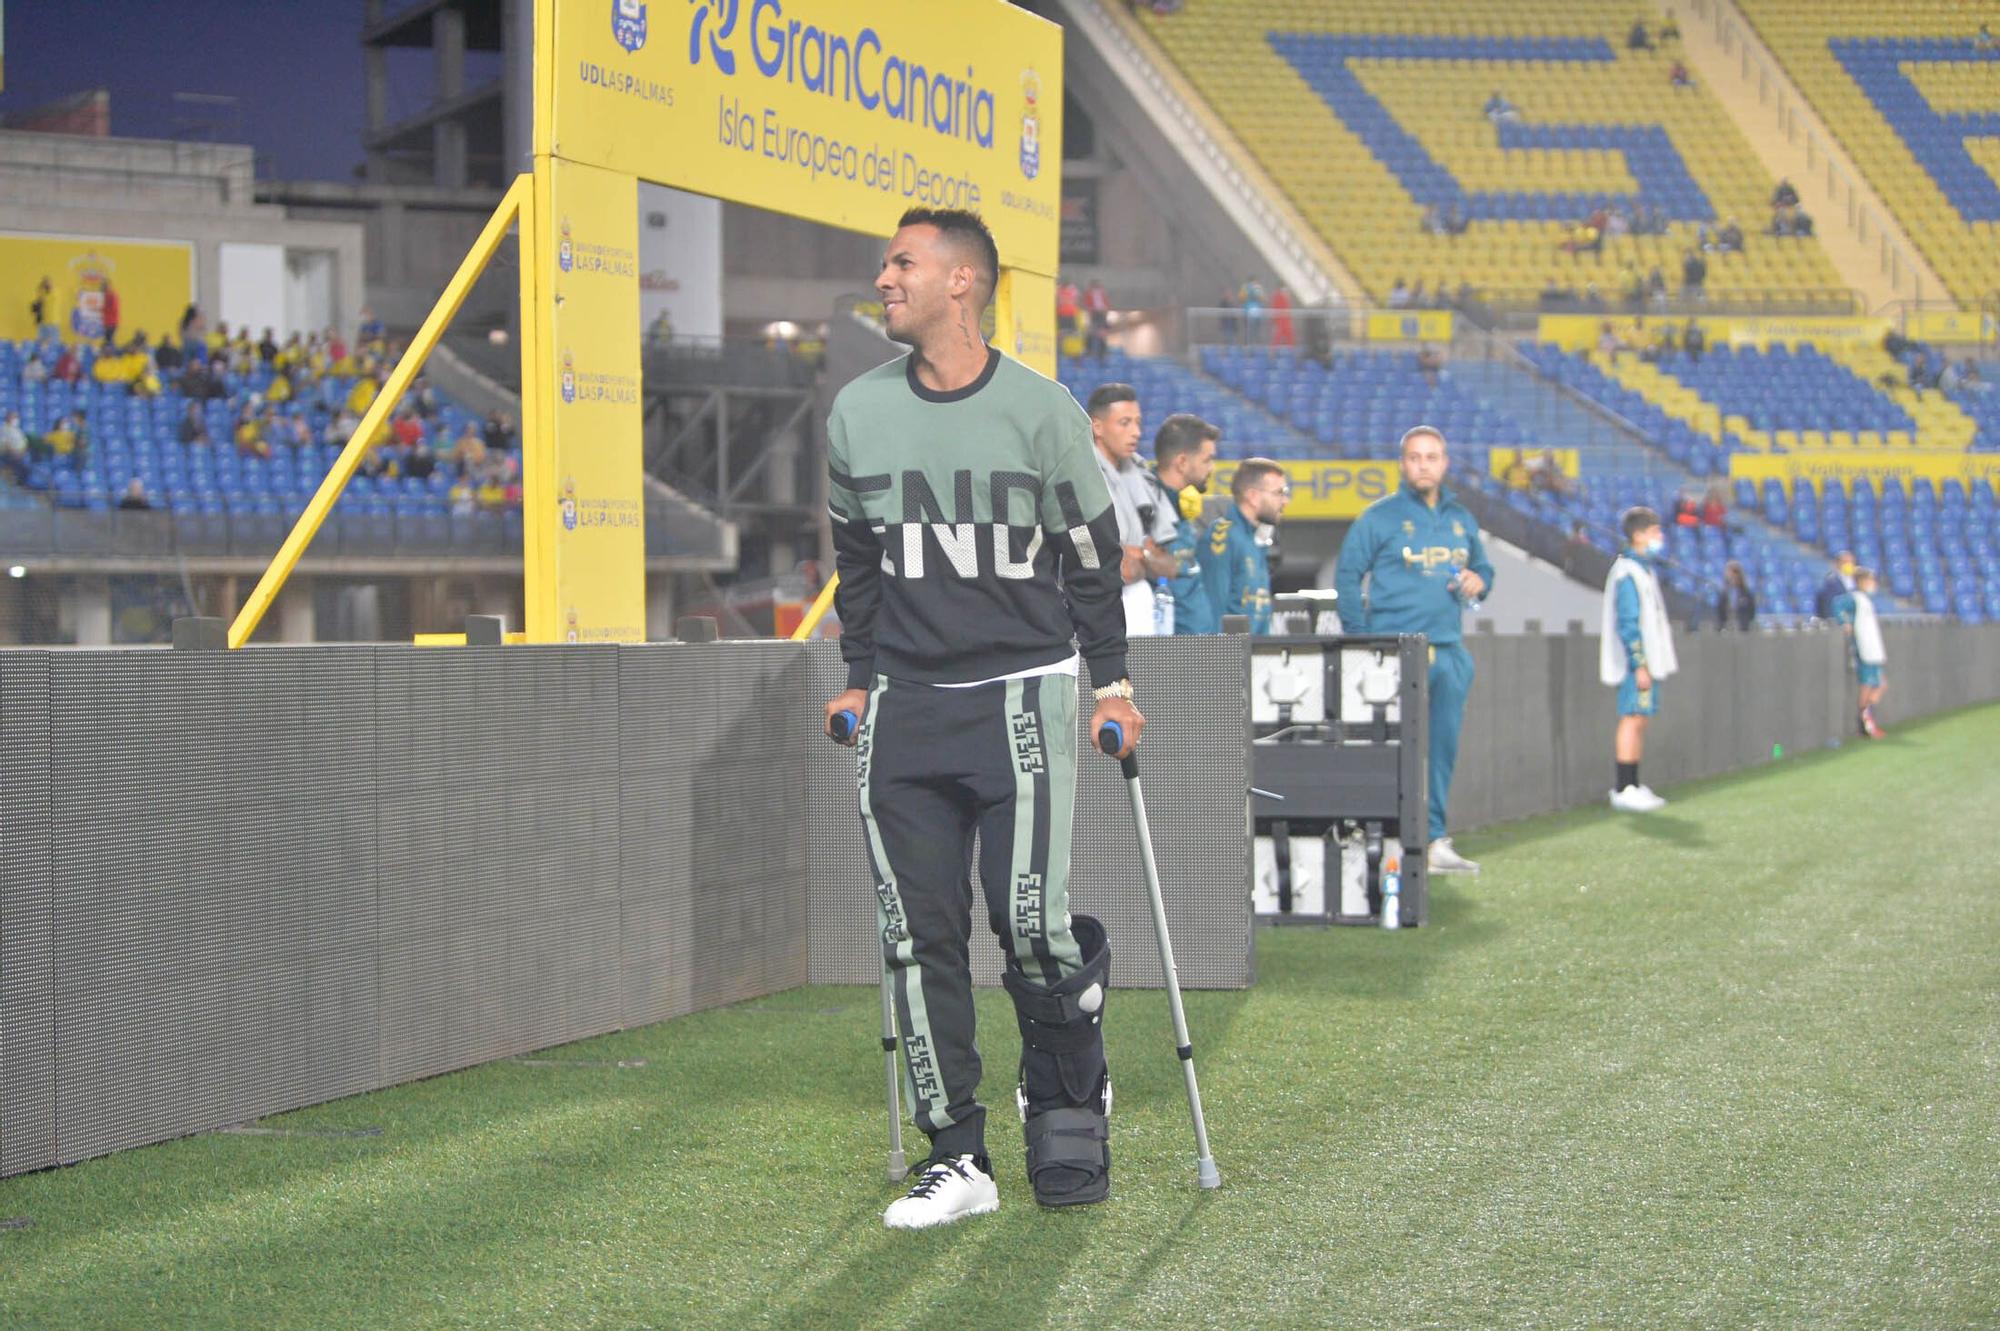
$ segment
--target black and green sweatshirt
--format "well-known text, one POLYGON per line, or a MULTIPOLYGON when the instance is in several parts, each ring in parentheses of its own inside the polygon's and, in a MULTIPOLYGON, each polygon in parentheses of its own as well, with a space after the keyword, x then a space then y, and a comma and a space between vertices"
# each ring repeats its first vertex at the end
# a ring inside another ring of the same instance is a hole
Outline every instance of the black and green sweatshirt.
POLYGON ((907 355, 860 376, 838 394, 829 419, 829 496, 839 587, 836 594, 849 687, 866 688, 877 673, 924 684, 967 683, 1059 663, 1079 649, 1097 686, 1127 675, 1118 531, 1106 485, 1094 459, 1088 418, 1062 386, 991 349, 986 368, 971 385, 943 394, 922 386, 907 355))

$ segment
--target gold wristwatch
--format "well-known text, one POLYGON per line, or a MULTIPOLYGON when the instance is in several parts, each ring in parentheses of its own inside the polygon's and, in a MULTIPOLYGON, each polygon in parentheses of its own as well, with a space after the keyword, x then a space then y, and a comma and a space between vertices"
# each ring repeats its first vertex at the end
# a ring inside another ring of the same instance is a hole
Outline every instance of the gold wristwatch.
POLYGON ((1093 691, 1093 698, 1100 702, 1113 697, 1121 698, 1127 701, 1132 701, 1135 695, 1130 679, 1122 678, 1093 691))

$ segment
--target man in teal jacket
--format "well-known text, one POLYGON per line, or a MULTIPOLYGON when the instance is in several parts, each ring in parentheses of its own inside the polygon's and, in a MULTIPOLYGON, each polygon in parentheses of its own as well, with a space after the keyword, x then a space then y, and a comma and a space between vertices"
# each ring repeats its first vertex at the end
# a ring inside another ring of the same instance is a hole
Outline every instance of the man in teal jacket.
POLYGON ((1166 579, 1174 604, 1174 634, 1197 635, 1220 633, 1220 616, 1210 599, 1200 566, 1200 550, 1205 534, 1199 523, 1203 499, 1215 467, 1215 449, 1220 430, 1192 413, 1175 413, 1163 423, 1155 437, 1155 469, 1149 474, 1156 503, 1175 520, 1175 534, 1164 550, 1174 558, 1175 573, 1166 579))
POLYGON ((1417 425, 1401 437, 1401 490, 1370 505, 1348 530, 1339 554, 1335 580, 1341 624, 1347 633, 1425 634, 1429 643, 1429 868, 1435 872, 1477 873, 1479 865, 1457 853, 1447 833, 1446 811, 1467 694, 1474 675, 1473 659, 1462 643, 1461 613, 1487 596, 1495 577, 1475 521, 1441 484, 1448 464, 1445 439, 1436 428, 1417 425))
POLYGON ((1283 467, 1267 458, 1247 458, 1238 468, 1232 480, 1233 507, 1213 523, 1200 551, 1201 576, 1218 616, 1247 615, 1252 634, 1269 634, 1272 621, 1271 579, 1265 543, 1259 544, 1258 532, 1274 525, 1282 514, 1291 492, 1283 467))

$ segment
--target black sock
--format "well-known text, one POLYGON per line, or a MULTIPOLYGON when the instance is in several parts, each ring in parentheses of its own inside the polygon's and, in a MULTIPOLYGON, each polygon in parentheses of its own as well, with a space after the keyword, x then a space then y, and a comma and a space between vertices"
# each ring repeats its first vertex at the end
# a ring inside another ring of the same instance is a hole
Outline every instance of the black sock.
POLYGON ((1615 791, 1637 786, 1639 782, 1638 772, 1639 768, 1638 762, 1616 762, 1616 780, 1615 791))

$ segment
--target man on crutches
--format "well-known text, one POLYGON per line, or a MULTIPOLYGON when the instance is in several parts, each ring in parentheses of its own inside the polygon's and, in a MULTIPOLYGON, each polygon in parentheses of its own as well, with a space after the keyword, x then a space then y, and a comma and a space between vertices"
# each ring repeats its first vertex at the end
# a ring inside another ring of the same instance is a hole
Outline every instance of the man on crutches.
POLYGON ((1018 1080, 1029 1179, 1038 1202, 1053 1206, 1101 1201, 1108 1193, 1110 1084, 1101 1035, 1110 956, 1101 924, 1069 913, 1067 891, 1077 752, 1077 674, 1080 654, 1094 686, 1090 734, 1115 721, 1127 758, 1144 730, 1128 676, 1116 521, 1083 412, 1060 385, 1005 357, 980 336, 980 316, 998 281, 998 254, 988 228, 971 212, 913 209, 902 217, 876 280, 889 336, 913 351, 856 379, 838 395, 829 420, 829 488, 848 688, 826 705, 827 734, 856 747, 857 783, 896 1026, 901 1034, 912 1113, 932 1146, 913 1186, 883 1216, 890 1228, 922 1228, 997 1209, 998 1194, 986 1146, 970 972, 971 854, 977 831, 988 920, 1000 942, 1023 1043, 1018 1080))

